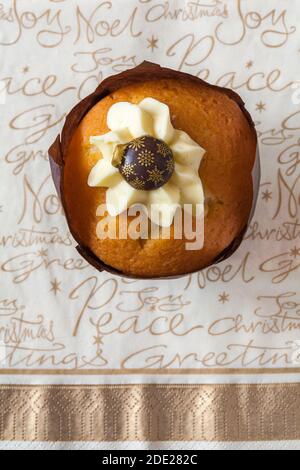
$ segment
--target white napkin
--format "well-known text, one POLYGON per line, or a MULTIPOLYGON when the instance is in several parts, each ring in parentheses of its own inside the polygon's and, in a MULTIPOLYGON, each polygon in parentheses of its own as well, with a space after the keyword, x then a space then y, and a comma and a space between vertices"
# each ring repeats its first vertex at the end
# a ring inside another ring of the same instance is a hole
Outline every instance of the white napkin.
POLYGON ((300 11, 297 2, 292 0, 194 1, 127 0, 78 2, 16 0, 3 2, 0 7, 0 109, 1 113, 0 258, 0 381, 2 385, 17 384, 110 384, 157 383, 170 384, 286 383, 299 381, 300 311, 299 281, 300 251, 299 115, 300 111, 299 32, 300 11), (140 64, 145 59, 201 77, 212 83, 232 88, 242 96, 257 125, 262 163, 262 184, 255 216, 242 247, 228 260, 197 274, 170 281, 130 281, 95 271, 76 252, 50 176, 47 149, 61 129, 66 115, 74 104, 89 94, 103 78, 140 64))

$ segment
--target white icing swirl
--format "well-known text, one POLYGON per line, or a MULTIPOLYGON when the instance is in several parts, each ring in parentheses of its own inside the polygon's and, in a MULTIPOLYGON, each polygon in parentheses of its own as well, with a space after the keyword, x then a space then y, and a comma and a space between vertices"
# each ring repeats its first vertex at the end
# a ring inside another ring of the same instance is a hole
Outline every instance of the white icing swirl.
POLYGON ((103 158, 99 160, 90 173, 88 181, 89 186, 96 187, 107 187, 106 198, 107 209, 110 215, 117 216, 135 204, 142 204, 146 206, 150 217, 152 221, 164 227, 169 227, 172 223, 177 209, 189 204, 193 206, 204 204, 204 195, 203 188, 198 171, 205 151, 183 131, 174 129, 171 120, 168 106, 152 98, 146 98, 137 105, 125 102, 119 102, 110 107, 107 117, 107 124, 110 130, 107 134, 90 137, 90 143, 96 146, 101 153, 103 158), (168 182, 161 188, 149 191, 137 190, 128 184, 123 178, 118 169, 111 164, 114 151, 118 144, 125 144, 135 139, 146 135, 151 136, 165 141, 173 152, 175 163, 174 173, 168 182), (157 209, 153 212, 153 205, 157 209))

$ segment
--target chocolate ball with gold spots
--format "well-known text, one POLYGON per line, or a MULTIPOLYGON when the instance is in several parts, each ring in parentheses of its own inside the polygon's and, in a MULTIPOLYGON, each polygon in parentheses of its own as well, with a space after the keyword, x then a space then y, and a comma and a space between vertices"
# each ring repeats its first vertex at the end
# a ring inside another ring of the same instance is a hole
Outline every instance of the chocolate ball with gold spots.
POLYGON ((134 188, 138 190, 155 190, 161 187, 169 181, 174 171, 174 160, 172 151, 167 144, 163 141, 150 136, 144 136, 133 140, 126 144, 117 146, 114 153, 112 164, 117 167, 125 180, 134 188))

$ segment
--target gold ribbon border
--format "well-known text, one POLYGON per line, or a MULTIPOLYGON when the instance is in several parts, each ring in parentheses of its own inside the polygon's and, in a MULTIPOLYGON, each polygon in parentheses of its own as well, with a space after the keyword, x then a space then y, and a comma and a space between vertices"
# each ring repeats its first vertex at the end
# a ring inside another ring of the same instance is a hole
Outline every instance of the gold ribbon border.
POLYGON ((11 441, 193 441, 245 441, 300 440, 300 383, 298 384, 240 384, 160 385, 156 384, 130 385, 94 385, 90 386, 78 385, 0 385, 0 440, 11 441))

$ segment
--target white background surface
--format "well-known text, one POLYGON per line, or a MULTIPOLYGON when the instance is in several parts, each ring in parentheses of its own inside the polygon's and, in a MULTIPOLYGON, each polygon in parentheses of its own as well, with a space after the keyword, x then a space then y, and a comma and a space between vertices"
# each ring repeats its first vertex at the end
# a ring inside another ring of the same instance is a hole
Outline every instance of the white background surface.
MULTIPOLYGON (((219 2, 220 13, 186 20, 182 11, 177 20, 163 17, 153 21, 162 9, 160 1, 118 0, 113 2, 89 1, 54 1, 4 0, 0 18, 1 142, 0 229, 0 360, 2 368, 37 369, 42 353, 49 357, 44 368, 58 369, 69 368, 119 369, 129 355, 135 354, 130 367, 143 368, 152 354, 137 354, 140 349, 149 348, 162 356, 154 367, 197 368, 202 375, 174 375, 62 376, 0 375, 0 383, 170 383, 299 382, 299 375, 204 375, 203 357, 212 351, 216 357, 208 367, 264 367, 298 367, 294 352, 300 338, 299 330, 286 330, 286 314, 299 326, 299 256, 291 253, 300 247, 299 227, 283 237, 287 226, 296 228, 299 217, 299 133, 300 99, 298 95, 300 10, 297 0, 248 0, 219 2), (56 198, 47 160, 47 149, 61 128, 65 115, 73 105, 93 90, 102 78, 138 64, 146 59, 205 78, 211 82, 234 88, 243 98, 257 125, 262 162, 262 186, 254 220, 261 235, 269 231, 269 237, 251 239, 254 227, 249 229, 248 238, 230 260, 200 274, 172 281, 143 281, 131 282, 98 273, 83 262, 69 241, 68 229, 56 198), (210 334, 214 322, 230 317, 234 323, 240 315, 243 328, 217 336, 210 334), (184 315, 180 332, 201 326, 183 336, 169 332, 162 334, 168 319, 177 314, 184 315), (99 350, 94 340, 98 330, 91 324, 108 312, 112 314, 110 328, 100 330, 103 344, 99 350), (135 314, 143 331, 122 333, 122 321, 128 321, 135 314), (25 322, 31 332, 30 339, 22 335, 16 340, 11 333, 17 323, 25 331, 25 322), (77 335, 73 336, 75 324, 93 288, 98 289, 84 310, 77 335), (160 335, 152 335, 148 320, 166 316, 156 323, 160 335), (230 365, 221 366, 217 363, 218 354, 228 353, 230 365), (250 343, 254 345, 244 362, 240 353, 250 343), (226 6, 228 14, 224 19, 220 14, 226 6), (111 301, 105 302, 114 288, 115 293, 111 301), (224 293, 229 302, 219 302, 224 293), (39 334, 40 328, 47 333, 46 338, 39 334), (47 15, 55 19, 47 25, 47 15), (59 284, 57 292, 53 291, 55 281, 59 284), (74 360, 64 364, 71 354, 74 360), (59 235, 51 240, 50 233, 59 235), (272 198, 266 199, 266 189, 272 198), (120 25, 111 30, 119 19, 120 25), (276 357, 278 351, 285 353, 276 357)), ((188 7, 188 1, 170 1, 171 10, 188 7)), ((212 13, 214 0, 206 0, 204 10, 212 13)), ((231 444, 202 444, 206 446, 230 448, 231 444)), ((273 448, 278 444, 256 444, 273 448)), ((190 443, 186 446, 197 448, 198 444, 190 443)), ((283 443, 282 447, 299 445, 283 443)))

